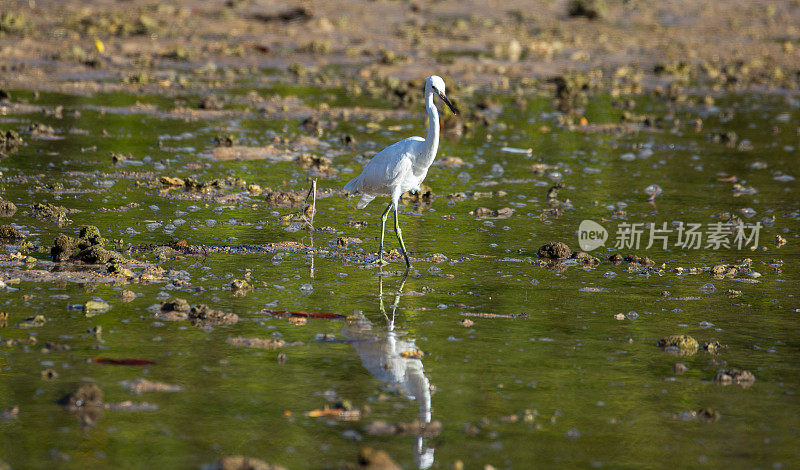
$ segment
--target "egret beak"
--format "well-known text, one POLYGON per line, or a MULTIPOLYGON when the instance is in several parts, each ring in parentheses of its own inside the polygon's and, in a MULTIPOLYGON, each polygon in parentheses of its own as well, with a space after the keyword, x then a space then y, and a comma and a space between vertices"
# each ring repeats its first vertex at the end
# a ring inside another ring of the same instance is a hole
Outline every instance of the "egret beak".
POLYGON ((438 90, 434 90, 438 96, 449 108, 453 114, 458 114, 457 110, 456 109, 444 94, 438 90))

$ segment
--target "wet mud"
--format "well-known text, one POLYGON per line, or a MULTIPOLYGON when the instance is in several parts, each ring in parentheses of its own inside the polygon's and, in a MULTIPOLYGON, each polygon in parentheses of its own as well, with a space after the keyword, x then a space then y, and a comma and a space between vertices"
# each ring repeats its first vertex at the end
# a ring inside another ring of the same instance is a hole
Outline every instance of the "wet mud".
POLYGON ((667 461, 675 466, 790 467, 797 459, 797 297, 800 217, 796 161, 800 131, 797 4, 753 2, 742 8, 706 4, 578 1, 494 6, 453 2, 318 2, 308 5, 239 1, 161 5, 136 0, 119 4, 40 1, 0 9, 0 198, 0 429, 0 466, 125 467, 140 461, 143 449, 170 447, 152 458, 152 466, 211 468, 523 468, 533 461, 552 467, 639 467, 667 461), (460 113, 443 112, 439 154, 419 193, 402 195, 399 218, 412 266, 409 271, 388 223, 383 267, 379 265, 381 199, 359 211, 342 188, 382 147, 425 130, 421 81, 433 72, 443 76, 460 113), (582 237, 580 226, 588 219, 607 233, 582 237), (751 451, 730 453, 732 441, 751 451))

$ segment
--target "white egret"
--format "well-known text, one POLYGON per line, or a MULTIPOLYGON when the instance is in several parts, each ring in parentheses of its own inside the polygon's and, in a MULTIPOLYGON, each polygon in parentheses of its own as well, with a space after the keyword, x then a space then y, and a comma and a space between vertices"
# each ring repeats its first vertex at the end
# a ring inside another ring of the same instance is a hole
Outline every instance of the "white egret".
POLYGON ((426 138, 410 137, 390 145, 378 153, 369 161, 360 174, 345 185, 345 191, 362 194, 356 208, 361 209, 378 196, 387 195, 392 199, 381 216, 382 224, 380 246, 377 263, 384 264, 383 256, 385 225, 390 210, 394 208, 395 222, 395 230, 407 267, 410 268, 410 261, 406 250, 398 220, 398 203, 402 194, 408 191, 417 192, 421 190, 420 186, 436 156, 440 137, 439 116, 433 97, 438 96, 450 109, 455 114, 456 110, 445 95, 445 83, 441 77, 433 75, 425 80, 424 98, 428 116, 429 124, 426 138))

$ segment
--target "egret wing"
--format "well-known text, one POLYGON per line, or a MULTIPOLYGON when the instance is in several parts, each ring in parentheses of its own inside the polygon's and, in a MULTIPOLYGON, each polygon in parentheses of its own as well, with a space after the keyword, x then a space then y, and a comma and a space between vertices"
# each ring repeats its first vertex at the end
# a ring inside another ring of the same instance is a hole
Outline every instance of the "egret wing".
POLYGON ((398 142, 386 148, 374 156, 364 168, 358 179, 358 190, 364 193, 371 193, 384 194, 391 191, 392 187, 400 185, 405 177, 409 175, 412 170, 413 157, 416 148, 424 139, 417 137, 411 137, 398 142))

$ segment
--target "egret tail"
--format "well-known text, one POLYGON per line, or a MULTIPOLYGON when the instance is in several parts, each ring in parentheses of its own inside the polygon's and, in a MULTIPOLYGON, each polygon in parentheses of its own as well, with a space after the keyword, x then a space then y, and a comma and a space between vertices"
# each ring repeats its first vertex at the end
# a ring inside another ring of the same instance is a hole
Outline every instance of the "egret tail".
POLYGON ((363 193, 357 204, 357 209, 362 209, 368 205, 374 198, 375 200, 375 196, 368 195, 363 193))
MULTIPOLYGON (((344 190, 351 193, 361 192, 362 188, 361 174, 351 180, 344 186, 344 190)), ((362 192, 361 197, 356 205, 357 209, 362 209, 368 205, 376 196, 366 194, 362 192)))
POLYGON ((361 175, 359 175, 352 179, 344 186, 344 190, 350 193, 354 193, 358 191, 360 186, 360 183, 359 185, 361 175))

